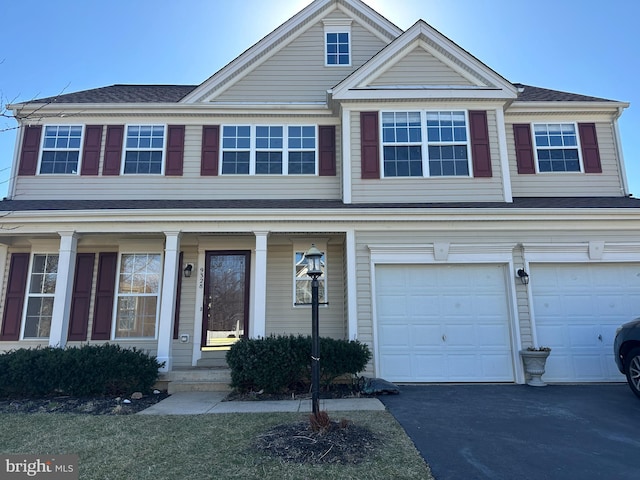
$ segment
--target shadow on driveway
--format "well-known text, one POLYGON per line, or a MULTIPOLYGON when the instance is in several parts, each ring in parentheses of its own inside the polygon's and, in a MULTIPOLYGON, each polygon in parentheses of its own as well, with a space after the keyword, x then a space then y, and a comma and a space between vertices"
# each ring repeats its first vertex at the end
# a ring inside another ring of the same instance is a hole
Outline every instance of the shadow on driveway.
POLYGON ((623 383, 604 385, 552 385, 542 388, 519 385, 446 385, 402 386, 400 395, 387 395, 378 397, 403 427, 431 468, 436 480, 467 480, 480 479, 503 480, 525 479, 548 480, 627 479, 640 478, 640 402, 623 383))

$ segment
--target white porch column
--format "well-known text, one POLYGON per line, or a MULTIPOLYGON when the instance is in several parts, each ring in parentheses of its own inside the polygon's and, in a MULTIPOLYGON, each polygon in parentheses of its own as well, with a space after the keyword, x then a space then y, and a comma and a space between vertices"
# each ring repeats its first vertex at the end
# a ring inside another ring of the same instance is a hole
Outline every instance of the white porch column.
POLYGON ((164 362, 166 364, 159 370, 167 372, 172 369, 171 349, 173 332, 173 327, 177 290, 178 273, 178 268, 180 244, 180 237, 181 233, 179 232, 165 232, 165 249, 160 314, 158 332, 158 343, 157 358, 160 363, 164 362))
POLYGON ((348 317, 347 332, 347 336, 348 340, 357 340, 358 336, 357 321, 357 288, 356 284, 357 280, 356 271, 356 247, 355 234, 354 230, 348 230, 346 234, 345 255, 346 253, 346 267, 347 313, 348 317))
POLYGON ((269 231, 254 231, 256 237, 255 256, 255 264, 253 282, 253 326, 251 329, 251 338, 266 337, 266 296, 267 274, 267 239, 269 235, 269 231))
POLYGON ((58 263, 58 268, 49 340, 49 346, 64 348, 67 341, 69 321, 73 289, 73 284, 77 250, 77 243, 78 237, 76 233, 72 231, 70 232, 58 232, 61 238, 60 243, 58 263))

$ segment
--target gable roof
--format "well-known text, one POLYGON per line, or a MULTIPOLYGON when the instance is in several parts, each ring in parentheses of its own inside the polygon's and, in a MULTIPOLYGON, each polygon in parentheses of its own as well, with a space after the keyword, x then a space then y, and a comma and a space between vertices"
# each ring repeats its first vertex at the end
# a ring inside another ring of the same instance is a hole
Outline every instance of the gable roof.
POLYGON ((227 84, 258 63, 262 62, 292 40, 307 28, 317 19, 336 8, 343 10, 363 20, 363 24, 386 42, 390 41, 402 33, 401 29, 360 0, 316 0, 273 31, 209 78, 180 101, 187 103, 191 103, 207 101, 216 96, 217 92, 227 84))
POLYGON ((420 20, 393 41, 361 67, 332 89, 333 99, 390 98, 424 98, 433 97, 443 98, 476 97, 514 99, 518 96, 516 87, 499 74, 422 20, 420 20), (416 48, 421 48, 433 56, 452 71, 468 81, 468 85, 429 85, 425 82, 419 85, 391 86, 370 85, 379 76, 416 48))

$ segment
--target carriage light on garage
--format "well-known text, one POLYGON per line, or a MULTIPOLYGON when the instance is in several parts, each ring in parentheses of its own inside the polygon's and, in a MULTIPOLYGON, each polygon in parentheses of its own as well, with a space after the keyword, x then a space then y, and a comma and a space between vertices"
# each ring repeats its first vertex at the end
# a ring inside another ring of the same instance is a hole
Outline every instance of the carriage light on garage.
POLYGON ((523 285, 527 285, 529 282, 529 277, 528 273, 523 269, 525 268, 521 268, 516 271, 518 277, 523 285))

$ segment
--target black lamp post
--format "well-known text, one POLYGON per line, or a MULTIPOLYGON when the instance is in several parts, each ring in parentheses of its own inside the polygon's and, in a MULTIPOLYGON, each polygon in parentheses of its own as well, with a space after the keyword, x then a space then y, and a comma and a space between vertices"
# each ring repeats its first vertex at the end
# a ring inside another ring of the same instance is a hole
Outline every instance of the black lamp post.
POLYGON ((321 262, 322 253, 316 247, 313 243, 311 247, 305 254, 307 261, 307 275, 312 278, 312 340, 311 363, 312 397, 312 412, 315 417, 319 412, 319 395, 320 373, 320 356, 319 333, 319 321, 318 317, 319 303, 319 286, 318 277, 322 275, 321 262))

